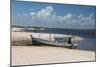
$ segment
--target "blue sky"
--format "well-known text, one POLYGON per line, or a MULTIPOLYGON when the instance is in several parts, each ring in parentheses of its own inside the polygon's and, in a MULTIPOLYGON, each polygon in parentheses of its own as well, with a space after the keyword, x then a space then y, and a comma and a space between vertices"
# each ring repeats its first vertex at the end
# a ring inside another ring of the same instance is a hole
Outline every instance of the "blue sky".
POLYGON ((96 10, 95 12, 96 8, 95 6, 89 6, 83 5, 85 6, 79 5, 63 4, 46 3, 32 2, 27 2, 13 1, 12 4, 12 24, 15 25, 26 25, 31 26, 29 25, 34 26, 44 26, 52 28, 65 28, 80 29, 95 29, 95 25, 96 21, 95 16, 96 10))

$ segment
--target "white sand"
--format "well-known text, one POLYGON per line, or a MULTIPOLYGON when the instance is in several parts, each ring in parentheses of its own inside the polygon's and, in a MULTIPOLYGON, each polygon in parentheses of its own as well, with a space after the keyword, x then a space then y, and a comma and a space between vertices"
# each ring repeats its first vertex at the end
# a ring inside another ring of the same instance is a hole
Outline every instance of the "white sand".
POLYGON ((30 35, 32 33, 26 32, 12 32, 11 35, 12 41, 16 41, 27 40, 31 40, 30 35))
POLYGON ((37 64, 41 64, 54 63, 71 62, 86 61, 94 61, 95 59, 95 52, 90 51, 86 51, 71 49, 59 47, 42 46, 12 46, 12 58, 11 62, 12 60, 12 65, 22 65, 37 64))

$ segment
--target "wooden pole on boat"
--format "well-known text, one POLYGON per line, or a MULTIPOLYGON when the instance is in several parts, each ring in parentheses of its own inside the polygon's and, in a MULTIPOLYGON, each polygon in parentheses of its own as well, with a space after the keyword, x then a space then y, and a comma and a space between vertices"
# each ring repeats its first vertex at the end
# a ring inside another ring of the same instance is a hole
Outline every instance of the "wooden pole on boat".
POLYGON ((54 38, 53 36, 54 40, 53 40, 55 43, 56 39, 55 41, 56 35, 54 32, 54 38))
POLYGON ((51 41, 51 34, 50 32, 49 41, 51 41))
POLYGON ((31 35, 30 34, 31 38, 31 42, 33 45, 33 36, 31 35))
POLYGON ((32 39, 32 35, 30 35, 31 37, 32 39))
POLYGON ((40 37, 40 32, 39 34, 39 39, 40 37))

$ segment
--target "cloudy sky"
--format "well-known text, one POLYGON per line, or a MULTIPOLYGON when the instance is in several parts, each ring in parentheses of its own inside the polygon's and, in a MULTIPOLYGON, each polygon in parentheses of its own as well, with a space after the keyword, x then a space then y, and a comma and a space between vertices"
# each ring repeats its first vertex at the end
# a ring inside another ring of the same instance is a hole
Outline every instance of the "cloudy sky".
POLYGON ((18 2, 13 1, 12 4, 12 25, 26 25, 30 26, 28 25, 35 26, 43 26, 51 28, 64 28, 79 29, 95 29, 96 17, 95 19, 96 7, 94 6, 87 6, 77 5, 61 4, 56 4, 44 3, 28 2, 22 2, 16 1, 18 2))

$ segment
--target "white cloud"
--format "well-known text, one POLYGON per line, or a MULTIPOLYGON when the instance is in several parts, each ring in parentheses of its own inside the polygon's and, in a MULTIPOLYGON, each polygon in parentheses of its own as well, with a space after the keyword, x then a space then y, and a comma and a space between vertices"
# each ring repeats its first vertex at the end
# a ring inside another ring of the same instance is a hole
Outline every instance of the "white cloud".
POLYGON ((35 12, 30 12, 30 15, 35 15, 35 12))
POLYGON ((42 18, 40 17, 44 17, 51 16, 51 15, 53 11, 53 10, 52 6, 47 6, 46 8, 41 10, 37 12, 37 17, 42 18))
POLYGON ((61 16, 56 15, 55 12, 54 8, 52 6, 48 6, 36 12, 32 11, 34 12, 30 12, 30 14, 28 15, 30 15, 32 19, 30 20, 32 20, 31 24, 35 25, 39 25, 51 27, 55 27, 66 28, 75 28, 73 29, 77 28, 81 28, 83 29, 90 28, 95 28, 95 18, 94 14, 90 14, 86 16, 83 14, 78 15, 74 15, 70 13, 66 13, 65 15, 61 16))

